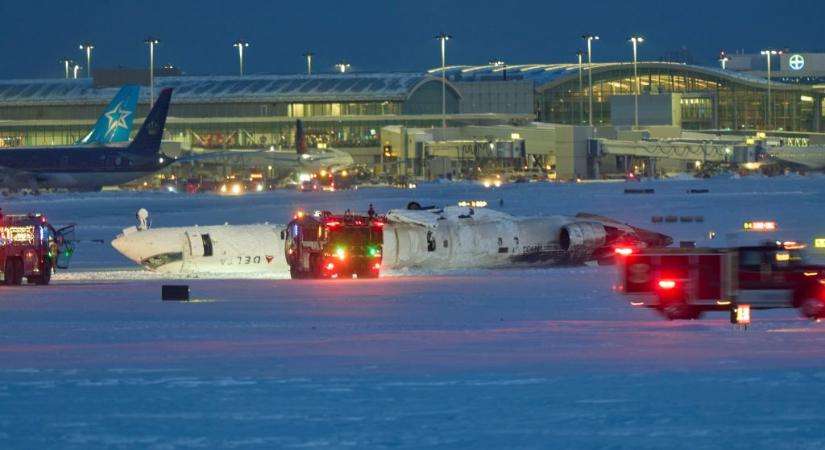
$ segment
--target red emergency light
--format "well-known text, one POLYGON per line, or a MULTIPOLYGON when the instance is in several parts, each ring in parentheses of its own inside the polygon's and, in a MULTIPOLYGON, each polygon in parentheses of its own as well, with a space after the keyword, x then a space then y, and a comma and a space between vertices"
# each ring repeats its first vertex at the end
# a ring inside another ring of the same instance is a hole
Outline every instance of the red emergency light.
POLYGON ((340 222, 338 221, 329 221, 325 223, 327 227, 332 228, 336 227, 340 225, 340 222))
POLYGON ((676 284, 677 283, 673 280, 663 279, 658 282, 658 286, 663 289, 668 290, 675 288, 676 284))
POLYGON ((333 270, 335 266, 333 266, 335 265, 331 262, 326 265, 326 269, 331 271, 332 270, 333 270))
POLYGON ((375 270, 379 270, 380 268, 380 263, 376 263, 373 265, 373 269, 375 270))
POLYGON ((621 256, 628 256, 633 254, 633 248, 627 247, 617 247, 614 249, 614 253, 621 256))

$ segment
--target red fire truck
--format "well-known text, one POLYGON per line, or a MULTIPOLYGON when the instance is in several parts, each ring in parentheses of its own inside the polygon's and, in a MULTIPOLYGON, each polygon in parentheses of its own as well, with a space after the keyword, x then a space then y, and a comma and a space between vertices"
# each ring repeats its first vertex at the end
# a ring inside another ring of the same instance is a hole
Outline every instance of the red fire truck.
POLYGON ((287 226, 285 232, 285 251, 292 278, 335 278, 342 277, 375 278, 379 276, 382 259, 384 222, 382 218, 361 215, 345 214, 336 215, 326 211, 310 215, 299 213, 287 226))
POLYGON ((749 305, 750 309, 799 308, 803 316, 816 319, 825 318, 825 266, 811 265, 805 262, 800 246, 793 242, 774 242, 761 245, 722 249, 696 248, 661 248, 627 252, 620 260, 618 290, 629 297, 631 304, 655 309, 669 319, 697 319, 706 311, 731 311, 742 305, 749 305))
POLYGON ((20 285, 25 277, 30 284, 49 284, 53 272, 58 268, 65 269, 74 249, 74 226, 72 225, 56 230, 41 214, 13 215, 4 215, 0 214, 0 275, 6 285, 20 285))

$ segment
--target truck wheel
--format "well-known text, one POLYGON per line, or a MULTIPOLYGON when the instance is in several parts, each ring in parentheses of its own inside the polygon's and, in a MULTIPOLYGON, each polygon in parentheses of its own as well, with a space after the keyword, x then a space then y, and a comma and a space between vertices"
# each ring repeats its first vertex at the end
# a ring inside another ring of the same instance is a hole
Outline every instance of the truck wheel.
POLYGON ((682 302, 668 304, 660 308, 660 312, 669 320, 694 320, 700 318, 702 313, 700 309, 682 302))
POLYGON ((13 258, 8 258, 5 265, 4 270, 4 285, 13 285, 14 280, 16 276, 15 271, 16 265, 13 258))
POLYGON ((290 273, 291 279, 299 279, 303 278, 303 273, 299 271, 296 267, 292 266, 290 266, 290 273))
POLYGON ((378 278, 379 276, 379 271, 375 270, 367 269, 365 270, 361 270, 357 272, 357 275, 359 279, 378 278))
POLYGON ((312 254, 310 257, 310 276, 308 273, 308 277, 317 278, 324 278, 324 273, 322 265, 321 256, 320 254, 312 254))
POLYGON ((819 299, 815 298, 808 298, 803 300, 800 304, 800 310, 803 316, 808 318, 815 319, 825 318, 825 302, 819 299))
POLYGON ((14 271, 15 271, 13 280, 13 284, 18 286, 22 284, 24 273, 24 267, 23 262, 21 258, 15 258, 14 261, 15 268, 14 271))
POLYGON ((30 277, 30 282, 34 281, 35 284, 42 285, 49 285, 52 273, 52 268, 50 260, 46 259, 41 270, 41 275, 34 277, 30 277))

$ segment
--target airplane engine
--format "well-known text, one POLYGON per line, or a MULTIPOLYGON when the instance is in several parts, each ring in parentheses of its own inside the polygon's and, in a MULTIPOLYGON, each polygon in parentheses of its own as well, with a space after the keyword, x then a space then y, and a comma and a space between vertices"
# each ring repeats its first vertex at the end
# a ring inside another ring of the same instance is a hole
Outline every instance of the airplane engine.
POLYGON ((558 241, 560 246, 567 254, 567 258, 568 262, 579 263, 587 261, 597 249, 605 244, 607 235, 603 224, 592 222, 575 222, 562 226, 558 241))

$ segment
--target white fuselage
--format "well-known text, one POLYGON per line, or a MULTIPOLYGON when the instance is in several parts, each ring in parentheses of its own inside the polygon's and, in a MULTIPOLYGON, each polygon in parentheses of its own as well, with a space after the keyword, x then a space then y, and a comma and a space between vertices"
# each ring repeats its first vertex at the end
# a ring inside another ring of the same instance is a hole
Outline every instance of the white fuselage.
MULTIPOLYGON (((581 257, 573 247, 563 248, 559 241, 563 231, 571 237, 567 239, 588 253, 605 241, 604 229, 599 223, 561 216, 519 218, 495 211, 448 207, 436 214, 431 211, 392 210, 388 212, 384 233, 382 269, 424 268, 435 269, 454 269, 484 267, 501 267, 519 263, 552 265, 567 262, 582 262, 581 257)), ((226 225, 144 229, 128 228, 112 242, 113 247, 130 259, 151 270, 168 273, 264 273, 289 274, 284 254, 283 225, 226 225)))
POLYGON ((289 269, 284 258, 284 242, 280 235, 285 225, 226 225, 158 228, 145 230, 127 229, 112 242, 113 247, 125 256, 151 270, 166 273, 288 273, 289 269))
POLYGON ((446 214, 444 219, 427 224, 426 217, 431 214, 424 212, 417 213, 424 221, 416 221, 412 211, 399 210, 388 213, 389 224, 385 226, 384 239, 384 266, 388 268, 442 268, 447 269, 485 267, 503 267, 517 262, 555 264, 564 261, 565 254, 559 246, 558 239, 562 226, 571 223, 573 219, 561 216, 518 218, 492 211, 478 210, 473 215, 465 214, 452 215, 446 214))

